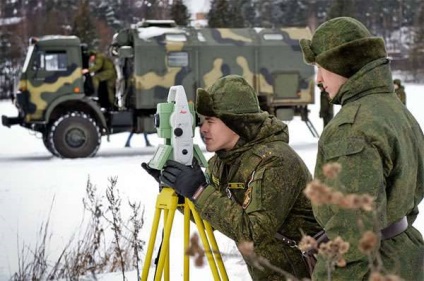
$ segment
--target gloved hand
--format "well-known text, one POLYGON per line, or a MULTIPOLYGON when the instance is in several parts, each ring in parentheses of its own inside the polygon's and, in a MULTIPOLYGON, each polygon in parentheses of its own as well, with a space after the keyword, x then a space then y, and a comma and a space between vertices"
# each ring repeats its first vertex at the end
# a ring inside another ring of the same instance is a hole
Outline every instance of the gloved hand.
POLYGON ((191 167, 172 160, 168 160, 164 168, 160 177, 160 180, 168 186, 172 187, 177 193, 183 196, 193 200, 193 196, 197 190, 200 186, 207 187, 207 182, 204 174, 197 162, 191 167))
POLYGON ((147 163, 143 162, 141 165, 143 169, 147 171, 158 183, 160 183, 160 179, 161 171, 153 168, 149 167, 147 163))

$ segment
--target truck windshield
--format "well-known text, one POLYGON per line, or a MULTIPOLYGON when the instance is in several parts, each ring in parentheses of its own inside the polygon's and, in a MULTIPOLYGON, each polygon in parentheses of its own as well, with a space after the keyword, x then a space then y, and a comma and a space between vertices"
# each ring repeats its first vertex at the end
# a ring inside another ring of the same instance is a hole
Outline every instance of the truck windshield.
POLYGON ((24 64, 22 71, 24 74, 27 70, 27 68, 29 64, 30 60, 34 50, 34 45, 30 45, 28 49, 24 64))

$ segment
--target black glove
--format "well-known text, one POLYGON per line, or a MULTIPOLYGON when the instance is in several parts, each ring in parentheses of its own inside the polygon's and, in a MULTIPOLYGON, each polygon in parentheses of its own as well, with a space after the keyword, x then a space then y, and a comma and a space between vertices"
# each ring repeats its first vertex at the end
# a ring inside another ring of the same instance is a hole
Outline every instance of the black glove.
POLYGON ((197 162, 191 167, 172 160, 168 160, 164 168, 160 177, 160 180, 167 185, 171 187, 179 194, 190 199, 193 199, 193 196, 197 190, 200 186, 207 187, 207 182, 204 174, 197 162))
POLYGON ((141 165, 143 169, 147 171, 159 184, 160 182, 161 171, 153 168, 149 167, 147 163, 143 162, 141 165))

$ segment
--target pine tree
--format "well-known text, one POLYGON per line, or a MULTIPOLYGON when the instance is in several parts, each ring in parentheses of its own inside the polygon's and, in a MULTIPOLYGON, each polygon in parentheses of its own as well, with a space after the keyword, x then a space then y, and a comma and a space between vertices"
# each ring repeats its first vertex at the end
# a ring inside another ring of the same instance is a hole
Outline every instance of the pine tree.
POLYGON ((63 34, 65 32, 62 28, 61 19, 59 15, 59 13, 55 5, 54 0, 47 0, 45 4, 45 9, 44 20, 42 26, 41 35, 59 34, 63 34))
POLYGON ((245 25, 251 27, 255 27, 259 26, 259 25, 256 19, 257 19, 256 14, 256 3, 252 0, 245 0, 241 6, 241 12, 245 21, 245 25))
POLYGON ((76 15, 73 22, 72 34, 80 38, 81 42, 86 43, 89 49, 94 49, 98 47, 96 41, 97 43, 97 37, 95 31, 95 26, 90 15, 89 0, 81 0, 81 2, 76 15))
POLYGON ((94 3, 90 3, 96 17, 100 20, 104 21, 108 27, 110 27, 113 31, 117 31, 123 27, 123 23, 122 22, 118 17, 118 12, 117 12, 120 8, 119 1, 113 0, 102 0, 104 1, 100 1, 99 5, 95 5, 93 6, 94 3))
POLYGON ((415 19, 415 33, 413 45, 410 52, 410 60, 412 73, 414 77, 415 82, 423 82, 419 79, 423 79, 424 67, 424 2, 421 2, 421 4, 415 19))
POLYGON ((209 27, 216 28, 224 28, 229 27, 228 24, 228 20, 230 16, 229 10, 230 8, 229 4, 227 0, 213 0, 211 3, 211 8, 209 12, 207 17, 208 19, 208 23, 209 27))
POLYGON ((354 0, 334 0, 331 5, 327 14, 327 16, 326 20, 328 20, 334 18, 343 16, 354 17, 356 16, 356 13, 354 5, 354 0))
POLYGON ((236 28, 242 28, 246 26, 245 24, 245 20, 243 16, 240 12, 240 7, 242 7, 246 1, 247 0, 232 0, 229 10, 230 17, 229 20, 229 27, 236 28))
POLYGON ((146 3, 147 1, 146 8, 146 19, 159 20, 165 20, 170 18, 170 10, 169 1, 165 0, 145 0, 146 3))
POLYGON ((177 25, 183 26, 187 26, 189 23, 190 15, 189 15, 187 7, 184 4, 182 0, 175 0, 171 8, 171 18, 175 21, 177 25))

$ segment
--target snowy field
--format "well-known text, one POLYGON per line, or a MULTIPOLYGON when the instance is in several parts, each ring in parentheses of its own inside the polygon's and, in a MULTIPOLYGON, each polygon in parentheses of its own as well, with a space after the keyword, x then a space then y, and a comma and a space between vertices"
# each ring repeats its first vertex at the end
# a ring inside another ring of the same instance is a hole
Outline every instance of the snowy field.
MULTIPOLYGON (((145 147, 143 135, 133 136, 132 148, 124 148, 127 133, 110 136, 109 143, 105 136, 96 157, 85 159, 61 159, 51 156, 44 147, 39 135, 35 135, 23 128, 16 126, 10 129, 0 125, 0 281, 7 280, 17 270, 19 245, 25 244, 33 247, 39 239, 39 228, 48 218, 51 207, 50 226, 51 236, 47 254, 53 262, 73 234, 77 233, 84 211, 82 200, 85 196, 88 176, 99 192, 103 194, 108 185, 108 178, 118 176, 117 186, 124 203, 128 199, 140 203, 145 209, 145 223, 140 235, 141 239, 148 242, 158 191, 156 182, 139 166, 143 162, 148 162, 152 157, 156 147, 145 147)), ((290 143, 305 161, 311 172, 313 172, 316 157, 317 139, 313 137, 304 123, 297 117, 289 123, 290 143)), ((171 280, 182 280, 182 244, 183 230, 182 215, 177 213, 174 221, 171 240, 171 280)), ((407 106, 424 128, 424 85, 406 84, 407 106)), ((240 258, 225 259, 226 270, 231 280, 250 280, 243 263, 240 258)), ((191 266, 191 280, 213 280, 208 266, 199 269, 191 266)), ((225 237, 216 232, 216 236, 221 251, 234 254, 236 250, 234 244, 225 237)), ((319 133, 322 129, 322 120, 318 118, 319 105, 312 105, 310 109, 310 118, 319 133)), ((0 115, 16 116, 16 110, 9 101, 0 101, 0 115)), ((97 276, 99 280, 122 280, 121 274, 109 274, 102 276, 97 276)), ((420 214, 415 226, 424 234, 424 214, 420 214)), ((150 135, 151 144, 156 145, 164 141, 155 135, 150 135)), ((136 280, 136 272, 128 272, 127 280, 136 280)), ((200 147, 204 148, 197 133, 195 141, 200 147)), ((123 210, 123 218, 127 217, 130 210, 123 210)), ((424 212, 424 202, 419 208, 424 212)), ((205 152, 205 157, 209 158, 211 154, 205 152)), ((149 280, 154 276, 151 272, 149 280)), ((194 224, 191 231, 195 231, 194 224)))

